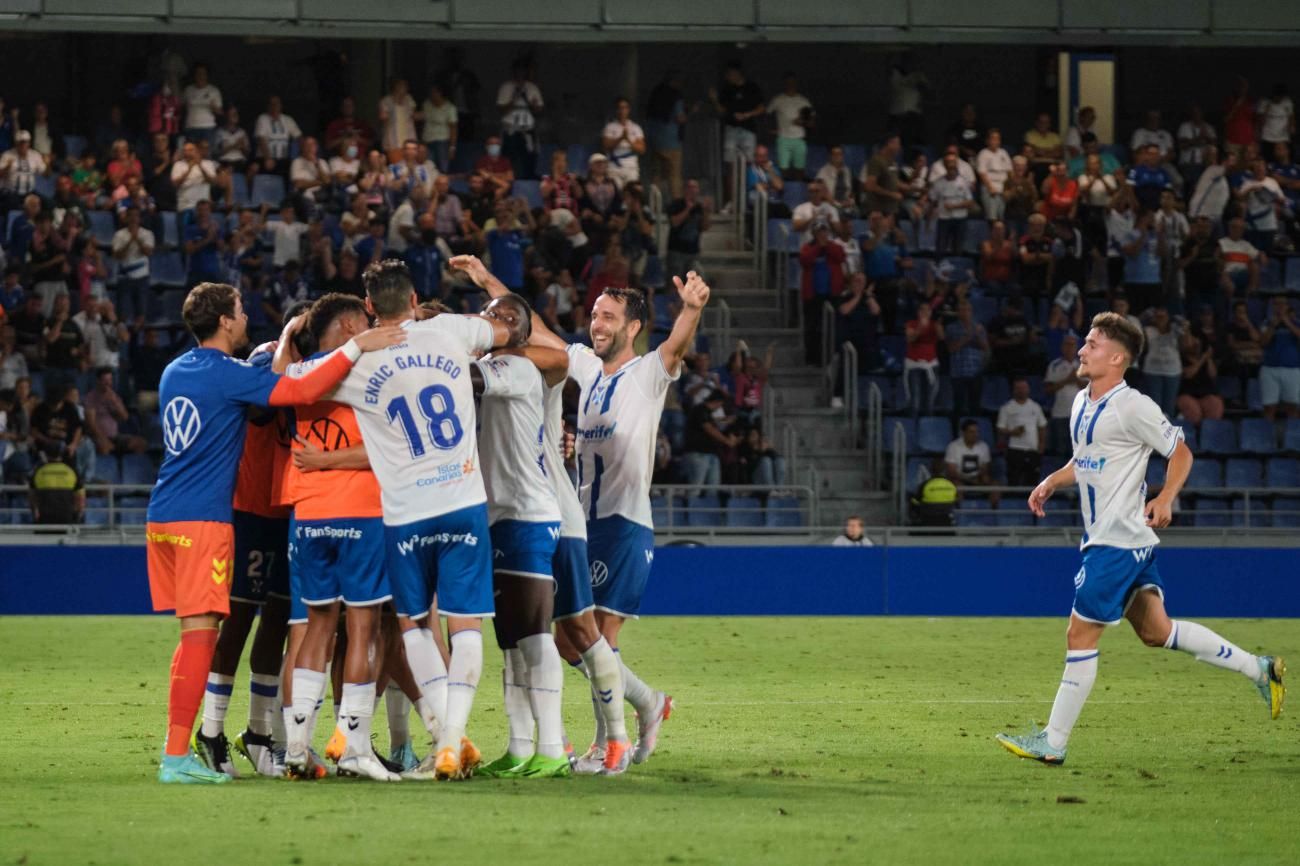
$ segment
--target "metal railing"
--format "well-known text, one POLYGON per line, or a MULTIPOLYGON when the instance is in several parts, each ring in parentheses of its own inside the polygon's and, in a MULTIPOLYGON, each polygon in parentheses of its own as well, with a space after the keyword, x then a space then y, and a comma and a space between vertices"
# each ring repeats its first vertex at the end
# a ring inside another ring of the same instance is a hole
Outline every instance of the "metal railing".
POLYGON ((664 207, 664 195, 658 184, 650 183, 645 186, 648 192, 648 208, 654 220, 654 239, 656 254, 661 256, 665 253, 670 227, 664 207))
POLYGON ((859 417, 858 362, 858 351, 851 341, 845 341, 841 347, 841 358, 843 382, 843 409, 853 442, 853 447, 857 447, 861 421, 859 417))
MULTIPOLYGON (((85 486, 86 504, 83 525, 91 527, 143 526, 147 509, 147 501, 153 485, 89 484, 85 486), (142 498, 141 502, 123 501, 142 498)), ((18 527, 26 527, 32 524, 32 512, 28 496, 30 488, 19 485, 0 485, 0 528, 10 525, 18 527)))
POLYGON ((782 432, 782 445, 781 452, 786 460, 787 478, 798 478, 799 455, 798 438, 797 432, 792 424, 788 422, 783 425, 782 432))
POLYGON ((776 436, 776 405, 779 399, 779 392, 769 383, 764 388, 762 402, 760 406, 760 426, 764 435, 774 441, 776 436))
POLYGON ((717 345, 712 347, 714 355, 723 356, 730 353, 732 346, 732 311, 730 306, 724 298, 718 298, 703 310, 701 318, 701 327, 717 340, 717 345))
POLYGON ((765 288, 763 275, 766 270, 765 248, 766 228, 768 217, 768 197, 763 194, 756 194, 753 209, 750 240, 753 253, 753 266, 759 276, 759 288, 765 288))
POLYGON ((836 312, 830 301, 825 301, 821 309, 821 362, 823 369, 827 371, 832 387, 834 378, 832 362, 834 358, 834 343, 836 327, 836 312))
POLYGON ((883 451, 882 437, 883 411, 883 396, 878 384, 869 381, 867 391, 866 431, 867 467, 873 489, 880 489, 882 485, 883 451))
POLYGON ((671 484, 652 486, 651 492, 655 530, 665 534, 687 529, 690 533, 719 534, 736 534, 805 533, 817 522, 816 489, 807 486, 783 485, 773 487, 752 485, 700 485, 671 484))
MULTIPOLYGON (((790 317, 789 252, 789 241, 792 231, 790 225, 783 223, 780 228, 780 236, 781 244, 776 256, 776 283, 778 291, 779 305, 783 325, 788 324, 790 317)), ((796 304, 797 323, 801 330, 803 326, 803 311, 802 304, 796 304)))
POLYGON ((892 482, 892 491, 895 495, 895 522, 901 525, 905 522, 908 514, 907 455, 907 438, 906 433, 902 425, 895 424, 893 430, 891 448, 892 470, 891 474, 892 482))
POLYGON ((738 249, 744 249, 745 231, 745 217, 747 210, 748 200, 746 179, 748 170, 748 161, 744 154, 737 149, 735 153, 735 158, 731 165, 733 204, 732 211, 735 219, 734 230, 738 249))

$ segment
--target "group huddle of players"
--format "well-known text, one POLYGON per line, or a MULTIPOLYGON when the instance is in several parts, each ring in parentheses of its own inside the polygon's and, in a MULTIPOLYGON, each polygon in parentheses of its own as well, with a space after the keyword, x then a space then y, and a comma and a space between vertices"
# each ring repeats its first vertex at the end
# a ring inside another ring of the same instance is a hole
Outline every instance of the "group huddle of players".
POLYGON ((332 672, 336 726, 325 752, 340 774, 382 780, 620 773, 651 756, 672 697, 643 683, 623 661, 618 648, 621 625, 637 615, 654 552, 649 492, 656 431, 665 396, 692 344, 710 289, 694 272, 676 281, 683 308, 667 341, 643 357, 632 346, 647 320, 646 298, 637 290, 609 289, 595 302, 590 347, 570 345, 553 334, 473 256, 450 262, 492 298, 479 316, 463 316, 419 302, 402 262, 377 262, 364 273, 367 298, 327 294, 290 319, 278 343, 256 348, 246 362, 235 357, 248 341, 239 293, 229 285, 202 283, 188 295, 183 314, 199 345, 169 364, 160 386, 166 456, 150 503, 146 540, 154 609, 175 611, 182 631, 172 663, 167 740, 158 776, 163 782, 220 783, 238 775, 224 729, 236 668, 252 629, 248 726, 232 743, 261 775, 318 778, 334 770, 309 745, 332 672), (509 732, 505 754, 487 764, 465 734, 483 663, 482 620, 491 617, 504 660, 503 685, 509 732), (597 732, 586 754, 574 756, 560 717, 564 659, 589 678, 597 732), (570 378, 577 386, 576 489, 565 468, 564 387, 570 378), (386 702, 390 746, 386 757, 371 745, 371 723, 379 697, 386 702), (407 726, 413 706, 431 739, 430 749, 418 758, 407 726), (636 710, 637 740, 629 740, 623 701, 636 710), (202 702, 202 726, 192 730, 202 702))

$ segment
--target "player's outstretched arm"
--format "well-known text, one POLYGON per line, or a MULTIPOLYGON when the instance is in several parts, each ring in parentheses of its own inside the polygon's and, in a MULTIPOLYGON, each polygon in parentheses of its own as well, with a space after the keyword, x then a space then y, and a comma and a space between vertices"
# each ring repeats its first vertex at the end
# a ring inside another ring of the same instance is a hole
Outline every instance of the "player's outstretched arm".
MULTIPOLYGON (((510 290, 491 273, 477 256, 469 255, 460 255, 451 258, 448 263, 451 270, 464 272, 475 285, 482 289, 493 299, 510 294, 510 290)), ((540 316, 534 311, 531 315, 531 333, 530 340, 534 345, 547 346, 562 350, 567 347, 567 343, 548 328, 540 316)))
POLYGON ((682 301, 682 308, 668 337, 657 349, 666 370, 673 376, 679 371, 683 359, 693 346, 703 310, 709 300, 710 288, 696 272, 690 270, 685 283, 677 276, 672 277, 682 301))
POLYGON ((275 383, 264 405, 279 406, 307 405, 318 401, 332 390, 345 378, 355 362, 365 352, 374 351, 399 344, 406 339, 406 332, 398 326, 385 326, 370 329, 350 340, 300 377, 282 376, 266 371, 266 375, 275 376, 275 383))
POLYGON ((1187 480, 1194 460, 1193 454, 1185 442, 1180 441, 1168 460, 1165 483, 1160 494, 1149 502, 1146 507, 1147 525, 1157 529, 1165 528, 1171 523, 1173 503, 1187 480))
POLYGON ((1032 513, 1039 517, 1045 517, 1044 505, 1054 492, 1061 487, 1075 483, 1075 476, 1073 462, 1069 460, 1063 467, 1047 477, 1032 491, 1028 500, 1028 506, 1032 513))
POLYGON ((567 350, 545 346, 527 345, 520 347, 515 347, 498 350, 497 354, 511 354, 526 358, 534 364, 542 374, 547 386, 553 386, 567 379, 569 360, 567 350))

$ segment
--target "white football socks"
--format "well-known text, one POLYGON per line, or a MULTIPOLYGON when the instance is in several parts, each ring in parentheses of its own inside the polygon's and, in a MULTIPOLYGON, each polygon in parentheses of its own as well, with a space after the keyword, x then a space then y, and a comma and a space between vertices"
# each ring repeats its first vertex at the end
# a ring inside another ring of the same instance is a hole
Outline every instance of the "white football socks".
POLYGON ((528 675, 528 697, 537 725, 537 753, 546 758, 557 759, 565 756, 562 707, 563 667, 552 633, 547 632, 528 636, 519 641, 519 649, 523 653, 528 675))
POLYGON ((403 637, 408 665, 421 693, 421 700, 416 704, 422 720, 432 739, 436 742, 447 712, 447 688, 448 672, 433 638, 433 632, 425 627, 403 631, 403 637))
POLYGON ((344 683, 343 685, 338 726, 343 730, 346 740, 345 755, 367 755, 371 753, 370 737, 375 701, 375 682, 359 683, 344 683))
POLYGON ((443 723, 438 742, 438 751, 448 748, 460 749, 460 741, 465 735, 467 722, 482 669, 483 649, 481 632, 476 629, 468 629, 452 634, 450 642, 451 658, 447 676, 446 716, 443 723))
POLYGON ((215 737, 222 733, 232 694, 234 677, 209 672, 204 697, 201 733, 207 737, 215 737))
POLYGON ((534 722, 534 713, 529 694, 529 668, 524 652, 521 648, 503 649, 504 664, 502 672, 504 703, 509 729, 508 753, 515 758, 524 759, 531 757, 534 752, 533 738, 534 722))
MULTIPOLYGON (((593 714, 595 722, 595 731, 593 744, 603 746, 607 738, 606 717, 603 711, 601 702, 598 698, 595 684, 592 680, 591 668, 586 659, 586 653, 583 658, 575 662, 570 662, 571 666, 588 679, 593 714)), ((621 688, 621 671, 618 678, 621 688)))
POLYGON ((657 709, 657 693, 641 680, 623 663, 621 654, 617 648, 612 651, 619 660, 622 672, 622 682, 626 700, 632 704, 642 719, 649 719, 653 717, 657 709))
POLYGON ((1186 621, 1173 621, 1173 627, 1164 647, 1189 653, 1198 660, 1225 669, 1235 671, 1259 684, 1261 672, 1257 657, 1243 650, 1202 625, 1186 621))
POLYGON ((250 679, 250 698, 248 720, 248 728, 253 734, 265 735, 270 733, 279 695, 279 677, 278 672, 274 674, 264 674, 252 673, 250 679))
POLYGON ((411 703, 401 688, 395 683, 390 681, 385 690, 384 695, 390 741, 390 750, 396 750, 410 742, 409 718, 411 703))
POLYGON ((628 739, 625 722, 623 673, 619 658, 610 647, 603 635, 589 648, 581 654, 585 670, 591 680, 593 703, 597 711, 598 737, 597 742, 603 744, 606 739, 624 740, 628 739))
POLYGON ((289 750, 294 751, 296 747, 306 748, 310 745, 316 714, 321 704, 328 679, 326 673, 303 668, 295 668, 292 677, 292 705, 285 710, 286 739, 289 750))
POLYGON ((1067 650, 1065 670, 1053 706, 1047 728, 1048 742, 1055 749, 1064 749, 1073 728, 1096 680, 1099 652, 1096 648, 1079 650, 1067 650))

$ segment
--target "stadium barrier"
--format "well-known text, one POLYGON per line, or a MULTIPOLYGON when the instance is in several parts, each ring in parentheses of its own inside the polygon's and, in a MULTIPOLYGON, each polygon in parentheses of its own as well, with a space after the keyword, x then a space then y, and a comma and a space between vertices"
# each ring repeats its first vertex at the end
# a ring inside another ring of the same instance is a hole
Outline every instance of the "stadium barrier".
MULTIPOLYGON (((781 547, 658 547, 642 610, 645 615, 894 615, 923 616, 1064 616, 1070 609, 1074 577, 1080 566, 1078 550, 1067 546, 982 546, 972 543, 923 545, 915 537, 906 543, 864 548, 819 546, 781 547)), ((141 614, 150 611, 143 545, 133 544, 115 546, 7 544, 0 547, 0 614, 141 614)), ((1300 617, 1300 548, 1208 547, 1160 547, 1157 561, 1167 588, 1170 610, 1181 616, 1300 617)))

